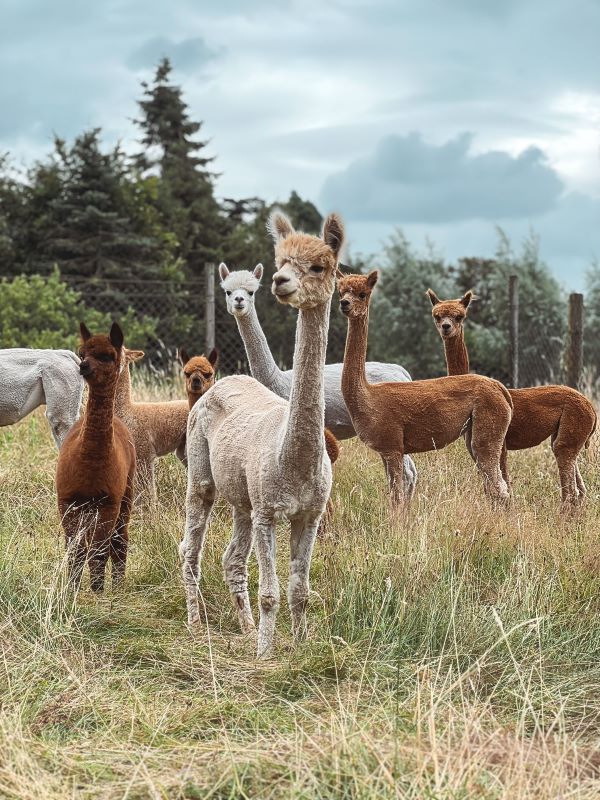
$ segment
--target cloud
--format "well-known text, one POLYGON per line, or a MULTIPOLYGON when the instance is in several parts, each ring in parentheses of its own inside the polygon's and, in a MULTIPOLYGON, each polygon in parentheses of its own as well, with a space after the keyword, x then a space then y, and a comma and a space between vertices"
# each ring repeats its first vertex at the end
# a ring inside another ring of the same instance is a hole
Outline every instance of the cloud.
POLYGON ((133 51, 127 61, 127 65, 135 70, 154 67, 161 58, 168 57, 176 68, 185 73, 203 67, 219 55, 219 51, 209 47, 201 36, 175 41, 164 36, 157 36, 149 39, 133 51))
POLYGON ((545 213, 553 207, 563 190, 563 183, 539 148, 529 147, 516 156, 500 151, 489 151, 479 154, 471 152, 472 134, 463 133, 441 145, 428 144, 418 132, 403 136, 388 136, 381 140, 372 155, 353 161, 344 170, 327 177, 320 194, 324 207, 338 209, 350 219, 397 222, 446 222, 470 219, 485 219, 495 221, 545 213))

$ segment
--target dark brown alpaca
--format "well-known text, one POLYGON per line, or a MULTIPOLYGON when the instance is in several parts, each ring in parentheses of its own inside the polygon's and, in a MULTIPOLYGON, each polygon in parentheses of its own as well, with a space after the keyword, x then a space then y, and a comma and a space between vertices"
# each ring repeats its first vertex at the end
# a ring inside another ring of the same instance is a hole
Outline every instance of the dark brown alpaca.
POLYGON ((207 357, 203 355, 190 357, 185 348, 180 347, 178 351, 178 359, 182 367, 185 381, 186 390, 188 398, 189 409, 191 409, 198 399, 215 384, 215 371, 218 360, 218 351, 214 347, 207 357))
POLYGON ((81 322, 80 372, 88 386, 89 394, 84 415, 70 430, 59 453, 56 478, 58 505, 68 549, 68 575, 73 587, 78 589, 86 559, 89 563, 91 587, 94 592, 103 592, 107 559, 111 559, 113 588, 124 579, 128 541, 128 526, 133 493, 133 485, 136 462, 135 449, 126 425, 114 415, 115 390, 121 367, 123 333, 115 322, 108 335, 92 335, 81 322))
POLYGON ((403 491, 403 455, 441 449, 460 437, 465 427, 470 425, 472 430, 471 454, 484 477, 484 487, 494 498, 507 499, 508 489, 501 473, 500 460, 504 439, 511 415, 511 402, 507 391, 499 382, 479 376, 467 375, 401 383, 368 383, 365 372, 368 332, 369 306, 372 291, 378 279, 378 271, 373 271, 367 275, 344 275, 338 272, 338 286, 341 310, 349 320, 342 376, 342 393, 358 437, 381 456, 386 472, 393 504, 398 507, 408 500, 403 491))
MULTIPOLYGON (((506 449, 511 450, 527 449, 539 445, 549 437, 559 471, 563 507, 567 510, 583 500, 586 489, 577 464, 578 453, 587 446, 596 426, 596 413, 592 405, 582 394, 571 388, 559 385, 535 387, 509 390, 513 405, 513 415, 506 437, 506 449)), ((441 301, 430 288, 427 292, 433 307, 432 314, 437 329, 444 343, 448 376, 469 373, 469 360, 464 338, 464 322, 473 294, 470 290, 458 300, 441 301)), ((503 475, 508 482, 506 450, 503 454, 503 475)))

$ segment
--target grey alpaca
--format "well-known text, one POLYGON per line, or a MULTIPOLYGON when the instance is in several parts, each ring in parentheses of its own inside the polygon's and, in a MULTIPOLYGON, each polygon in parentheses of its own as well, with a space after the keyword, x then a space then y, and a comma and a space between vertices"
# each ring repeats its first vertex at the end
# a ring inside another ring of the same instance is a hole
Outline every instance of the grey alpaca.
MULTIPOLYGON (((293 378, 293 370, 282 371, 275 362, 256 312, 255 295, 259 288, 263 272, 263 264, 258 264, 252 272, 245 270, 231 271, 221 262, 219 269, 222 287, 225 293, 228 312, 234 316, 245 347, 252 376, 277 395, 286 399, 290 397, 293 378)), ((342 363, 324 365, 325 426, 340 440, 355 437, 356 433, 341 390, 342 363)), ((366 378, 370 383, 411 381, 410 374, 400 365, 377 362, 366 362, 366 378)), ((417 471, 412 458, 404 456, 404 491, 409 499, 414 495, 417 478, 417 471)))
POLYGON ((16 423, 41 405, 46 404, 46 415, 55 443, 59 448, 71 427, 79 419, 84 383, 79 372, 79 358, 71 351, 61 350, 15 348, 0 350, 0 426, 7 426, 16 423))
POLYGON ((259 617, 257 655, 264 658, 271 654, 280 595, 275 556, 275 521, 286 517, 291 523, 290 575, 288 593, 294 635, 305 635, 311 557, 318 526, 330 493, 332 478, 331 464, 324 447, 324 389, 323 380, 330 306, 335 284, 335 270, 344 235, 342 222, 334 213, 325 220, 322 238, 295 232, 286 216, 275 212, 268 223, 274 239, 277 271, 273 277, 272 292, 280 302, 298 309, 294 370, 289 403, 249 376, 232 376, 221 379, 190 410, 187 435, 188 471, 185 536, 180 548, 189 624, 196 627, 200 620, 198 597, 199 563, 206 528, 217 490, 233 506, 234 534, 223 558, 224 573, 243 632, 252 632, 255 626, 248 593, 248 560, 254 540, 259 567, 259 617))

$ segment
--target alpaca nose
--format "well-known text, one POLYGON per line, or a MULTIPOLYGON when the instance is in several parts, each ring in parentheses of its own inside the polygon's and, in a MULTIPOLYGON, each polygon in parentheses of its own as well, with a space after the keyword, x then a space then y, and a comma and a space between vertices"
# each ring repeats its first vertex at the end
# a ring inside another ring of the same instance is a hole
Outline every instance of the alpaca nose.
POLYGON ((241 296, 236 296, 235 299, 236 304, 240 305, 243 304, 244 298, 241 296))
POLYGON ((340 301, 340 305, 342 309, 345 309, 349 307, 350 305, 350 300, 348 299, 343 299, 340 301))
POLYGON ((451 324, 446 322, 442 324, 442 330, 446 333, 448 333, 451 329, 451 324))
POLYGON ((89 362, 85 360, 82 360, 79 365, 79 367, 80 375, 85 376, 90 374, 91 368, 89 362))
POLYGON ((278 273, 275 273, 273 277, 273 282, 275 283, 276 287, 278 287, 285 283, 289 281, 289 278, 285 276, 278 273))

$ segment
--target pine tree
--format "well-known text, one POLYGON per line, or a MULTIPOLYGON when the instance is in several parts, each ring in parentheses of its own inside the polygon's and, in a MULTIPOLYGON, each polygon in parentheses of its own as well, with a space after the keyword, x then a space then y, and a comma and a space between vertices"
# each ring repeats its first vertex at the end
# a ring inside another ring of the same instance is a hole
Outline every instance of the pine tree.
POLYGON ((173 232, 177 241, 177 253, 184 261, 191 275, 201 275, 206 261, 215 261, 225 228, 225 221, 214 195, 214 174, 207 168, 215 158, 203 155, 208 142, 194 139, 204 123, 190 120, 187 107, 182 97, 182 89, 170 82, 172 68, 168 59, 164 58, 159 62, 152 85, 142 82, 143 97, 138 103, 143 115, 135 121, 142 131, 141 143, 145 148, 134 160, 142 176, 158 172, 159 182, 156 202, 164 227, 173 232))

